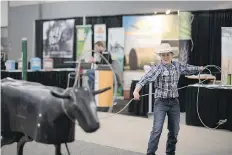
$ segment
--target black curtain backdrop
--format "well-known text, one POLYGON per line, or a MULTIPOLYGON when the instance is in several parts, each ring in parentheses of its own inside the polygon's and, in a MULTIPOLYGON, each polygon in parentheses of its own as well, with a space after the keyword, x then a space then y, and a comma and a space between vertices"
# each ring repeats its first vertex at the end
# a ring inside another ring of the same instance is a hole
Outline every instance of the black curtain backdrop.
MULTIPOLYGON (((83 23, 83 18, 81 17, 75 17, 71 18, 64 18, 54 19, 40 20, 36 20, 36 33, 35 31, 36 37, 36 45, 35 43, 36 51, 36 57, 42 58, 41 59, 42 62, 43 58, 43 23, 47 21, 58 20, 75 19, 75 26, 78 25, 82 25, 83 23)), ((63 63, 66 61, 75 61, 76 59, 76 29, 74 26, 74 36, 73 53, 73 58, 53 58, 54 64, 54 68, 68 68, 73 67, 76 65, 74 64, 63 63)), ((43 63, 42 64, 43 66, 43 63)))
POLYGON ((102 16, 90 17, 86 17, 86 25, 92 25, 92 49, 94 49, 94 25, 97 24, 106 24, 106 49, 108 46, 108 28, 122 27, 122 19, 123 15, 117 15, 115 16, 102 16))
MULTIPOLYGON (((194 45, 193 51, 189 55, 189 63, 195 65, 202 65, 213 64, 221 67, 221 27, 232 27, 232 9, 227 10, 203 11, 197 11, 193 12, 194 18, 192 25, 192 37, 194 45)), ((117 15, 115 16, 104 16, 86 17, 86 25, 92 25, 92 47, 94 50, 94 24, 106 24, 106 38, 108 38, 108 28, 118 27, 122 27, 122 20, 124 15, 117 15)), ((43 50, 43 22, 51 20, 61 20, 59 19, 51 19, 47 20, 36 20, 36 56, 42 58, 43 50)), ((54 67, 59 68, 63 68, 70 67, 70 64, 64 64, 63 62, 71 59, 62 59, 58 58, 54 60, 54 67)), ((75 19, 75 25, 83 25, 83 17, 75 17, 73 18, 67 18, 70 19, 75 19)), ((73 60, 75 60, 76 54, 76 28, 74 31, 74 49, 73 60)), ((151 14, 129 14, 124 16, 148 15, 153 15, 151 14)), ((108 44, 108 42, 106 39, 106 48, 108 44)), ((66 17, 62 19, 67 19, 66 17)), ((216 71, 218 70, 213 70, 216 71)))
MULTIPOLYGON (((100 16, 86 17, 86 25, 92 25, 92 49, 94 49, 94 25, 97 24, 106 24, 106 49, 108 46, 108 28, 122 27, 123 20, 123 16, 138 16, 155 15, 152 13, 148 13, 144 14, 127 14, 123 15, 105 16, 100 16)), ((43 23, 46 21, 56 20, 75 19, 75 25, 83 25, 83 18, 81 17, 73 17, 71 18, 64 18, 52 19, 40 20, 36 20, 36 33, 35 31, 36 37, 36 45, 35 43, 36 49, 36 57, 43 59, 43 23)), ((73 51, 74 51, 72 59, 62 58, 54 58, 54 68, 65 68, 74 67, 74 65, 69 64, 65 64, 64 61, 67 61, 76 60, 76 27, 74 30, 74 44, 73 51)), ((176 12, 171 13, 174 14, 176 14, 176 12)), ((161 13, 159 14, 163 14, 165 13, 161 13)))
MULTIPOLYGON (((194 19, 192 23, 192 37, 194 45, 193 51, 191 52, 190 53, 190 64, 203 66, 211 64, 221 67, 221 27, 232 27, 232 8, 227 10, 203 11, 200 11, 192 12, 194 16, 194 19)), ((216 76, 217 74, 217 79, 221 79, 220 75, 221 76, 217 70, 212 68, 215 73, 216 76)))

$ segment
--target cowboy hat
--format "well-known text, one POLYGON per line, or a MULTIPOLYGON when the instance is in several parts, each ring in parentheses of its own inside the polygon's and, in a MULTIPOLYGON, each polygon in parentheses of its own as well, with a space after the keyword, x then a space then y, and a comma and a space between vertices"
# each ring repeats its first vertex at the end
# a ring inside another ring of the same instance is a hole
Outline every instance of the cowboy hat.
POLYGON ((156 53, 159 54, 172 52, 173 53, 173 57, 174 57, 178 56, 179 52, 179 51, 178 47, 171 47, 169 43, 162 43, 156 53))

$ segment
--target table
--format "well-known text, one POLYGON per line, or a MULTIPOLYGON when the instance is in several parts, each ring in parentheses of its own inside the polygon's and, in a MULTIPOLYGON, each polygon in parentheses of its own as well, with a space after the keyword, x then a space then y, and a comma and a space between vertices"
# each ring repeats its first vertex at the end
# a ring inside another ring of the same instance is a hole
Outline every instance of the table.
MULTIPOLYGON (((227 122, 223 125, 220 126, 219 129, 226 129, 232 131, 232 87, 229 89, 222 88, 210 87, 210 85, 205 85, 200 87, 199 92, 199 113, 203 122, 208 126, 211 127, 215 127, 217 122, 221 119, 227 119, 227 122)), ((197 85, 193 85, 187 88, 186 89, 186 123, 187 125, 198 126, 203 126, 200 121, 198 117, 196 105, 197 95, 198 88, 197 85)))
MULTIPOLYGON (((30 69, 27 73, 27 80, 33 82, 37 82, 43 84, 43 85, 60 87, 65 89, 67 86, 68 74, 75 71, 75 69, 55 69, 51 71, 30 71, 30 69)), ((8 77, 10 77, 16 79, 21 79, 21 71, 17 71, 17 70, 15 71, 1 71, 1 79, 8 77)), ((74 79, 71 79, 70 81, 70 85, 72 86, 74 82, 74 79)))
MULTIPOLYGON (((216 80, 216 77, 212 75, 208 74, 201 74, 200 77, 201 82, 202 81, 207 79, 208 80, 216 80)), ((193 75, 189 76, 184 76, 189 79, 199 80, 199 75, 193 75)))
MULTIPOLYGON (((147 115, 149 111, 149 96, 145 96, 141 98, 139 99, 141 100, 133 100, 131 104, 128 107, 128 112, 129 112, 135 115, 142 116, 147 116, 147 115)), ((154 83, 150 83, 152 84, 146 84, 140 91, 140 95, 144 94, 148 94, 149 93, 149 89, 153 94, 155 92, 154 85, 154 83), (152 86, 152 91, 151 89, 152 86), (149 88, 150 86, 150 90, 149 88)), ((134 98, 133 97, 133 92, 135 88, 137 82, 138 82, 137 80, 133 80, 131 84, 130 91, 130 99, 134 98)), ((150 103, 154 103, 154 95, 151 95, 150 99, 151 99, 150 103)), ((150 112, 151 110, 153 113, 153 110, 154 104, 150 104, 151 108, 150 112)))
MULTIPOLYGON (((135 115, 142 116, 146 116, 153 112, 154 96, 155 95, 148 95, 150 96, 145 96, 143 97, 138 101, 133 100, 131 104, 130 104, 127 111, 135 115)), ((178 87, 178 88, 190 85, 191 84, 193 84, 198 83, 198 79, 194 79, 187 77, 189 76, 181 75, 179 80, 178 87)), ((186 88, 178 90, 179 96, 180 112, 185 112, 186 96, 186 88)), ((141 89, 140 94, 140 95, 144 94, 153 93, 155 92, 155 89, 154 82, 151 83, 146 85, 141 89)), ((133 97, 133 92, 138 81, 139 80, 133 80, 131 84, 130 91, 130 99, 134 98, 133 97)), ((209 79, 204 82, 205 84, 209 83, 210 79, 209 79)), ((203 77, 202 81, 204 79, 203 77)))
MULTIPOLYGON (((182 75, 179 80, 178 87, 179 88, 194 84, 199 82, 199 77, 198 75, 186 76, 182 75)), ((180 112, 185 112, 186 110, 185 111, 186 93, 186 88, 178 90, 179 96, 180 112)), ((202 83, 207 84, 211 81, 209 80, 215 80, 216 78, 215 76, 204 74, 203 73, 200 77, 201 81, 205 81, 202 83)))

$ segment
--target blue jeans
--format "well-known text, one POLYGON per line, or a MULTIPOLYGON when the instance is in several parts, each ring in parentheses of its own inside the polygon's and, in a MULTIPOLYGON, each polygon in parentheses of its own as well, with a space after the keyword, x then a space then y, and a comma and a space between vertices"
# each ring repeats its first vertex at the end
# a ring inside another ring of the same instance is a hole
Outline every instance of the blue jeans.
POLYGON ((150 136, 149 142, 148 144, 147 155, 155 155, 156 150, 158 149, 158 145, 160 137, 162 132, 163 126, 165 119, 166 113, 168 117, 168 131, 169 129, 168 137, 166 145, 166 154, 169 155, 175 155, 177 139, 178 134, 180 127, 179 128, 180 117, 180 113, 179 100, 176 98, 172 99, 157 99, 155 100, 154 111, 154 116, 153 127, 150 136))
POLYGON ((95 82, 94 84, 95 78, 95 70, 93 69, 91 69, 87 71, 88 81, 88 82, 90 89, 94 90, 94 86, 95 82))

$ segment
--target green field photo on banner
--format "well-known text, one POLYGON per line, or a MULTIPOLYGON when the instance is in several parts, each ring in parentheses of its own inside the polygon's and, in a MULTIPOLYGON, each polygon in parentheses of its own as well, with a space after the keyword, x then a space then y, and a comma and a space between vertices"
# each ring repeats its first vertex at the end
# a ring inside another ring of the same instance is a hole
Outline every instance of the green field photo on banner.
POLYGON ((76 55, 77 53, 77 58, 78 60, 81 56, 82 58, 83 59, 89 59, 91 57, 92 41, 92 32, 91 27, 93 26, 89 25, 78 25, 77 27, 76 25, 77 32, 76 30, 77 34, 77 46, 76 50, 77 48, 76 55))

